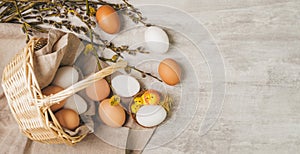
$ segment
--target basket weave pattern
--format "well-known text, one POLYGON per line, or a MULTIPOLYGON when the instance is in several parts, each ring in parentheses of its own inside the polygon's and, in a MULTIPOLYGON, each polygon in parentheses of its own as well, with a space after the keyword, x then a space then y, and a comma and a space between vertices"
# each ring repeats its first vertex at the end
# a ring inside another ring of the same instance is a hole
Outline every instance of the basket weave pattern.
POLYGON ((2 86, 4 91, 11 111, 18 124, 21 131, 29 138, 33 140, 51 144, 59 144, 63 143, 71 145, 82 140, 87 134, 73 137, 64 132, 62 128, 56 119, 53 112, 50 110, 50 106, 63 100, 71 96, 75 93, 87 87, 91 84, 111 74, 117 70, 126 67, 127 63, 123 61, 110 66, 84 79, 62 91, 53 95, 47 96, 43 95, 34 74, 34 68, 33 64, 34 58, 34 48, 39 40, 34 38, 19 52, 5 68, 2 77, 2 86))

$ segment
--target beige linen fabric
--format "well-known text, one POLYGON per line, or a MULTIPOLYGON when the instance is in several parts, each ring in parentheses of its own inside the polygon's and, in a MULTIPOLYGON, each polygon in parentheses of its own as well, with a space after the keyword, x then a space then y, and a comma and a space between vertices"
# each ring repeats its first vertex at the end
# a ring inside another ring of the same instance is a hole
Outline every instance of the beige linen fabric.
MULTIPOLYGON (((123 146, 118 147, 110 145, 109 142, 102 141, 100 137, 90 133, 84 140, 74 146, 60 145, 50 145, 37 142, 30 140, 20 133, 18 126, 10 111, 5 97, 3 93, 3 90, 0 85, 0 153, 66 153, 64 152, 73 153, 141 153, 151 137, 155 129, 145 129, 145 131, 135 131, 136 127, 132 122, 132 119, 129 118, 125 127, 114 130, 109 127, 99 126, 94 130, 104 135, 110 135, 109 140, 116 140, 123 146), (125 147, 134 149, 136 150, 125 150, 125 147)), ((56 71, 59 66, 57 62, 60 61, 62 65, 72 65, 82 50, 84 46, 78 41, 76 36, 72 34, 66 34, 61 32, 53 31, 49 34, 50 41, 47 46, 43 48, 36 54, 37 58, 35 66, 45 66, 49 67, 49 60, 51 63, 51 69, 41 67, 37 67, 35 71, 41 73, 36 75, 40 79, 39 83, 44 87, 51 82, 44 82, 46 79, 51 81, 53 78, 56 71), (57 53, 49 53, 47 48, 52 48, 57 53), (69 43, 70 39, 78 43, 69 43)), ((25 40, 25 35, 22 33, 20 25, 12 24, 6 24, 0 23, 0 54, 1 58, 0 65, 0 73, 1 77, 4 68, 14 55, 26 45, 25 40)), ((95 105, 93 103, 88 112, 87 111, 89 117, 95 113, 95 105)), ((69 132, 73 134, 77 132, 69 132)), ((84 131, 87 131, 85 126, 84 131)))
MULTIPOLYGON (((0 55, 1 59, 0 64, 0 74, 2 78, 2 73, 4 68, 10 61, 12 57, 26 45, 25 41, 26 39, 25 35, 22 33, 20 25, 10 24, 1 23, 0 26, 0 55)), ((2 87, 0 85, 0 93, 4 92, 3 91, 2 87)))
POLYGON ((49 85, 53 79, 57 70, 59 66, 69 65, 73 65, 75 62, 80 53, 84 48, 84 46, 81 42, 79 38, 75 35, 71 33, 65 33, 60 31, 54 30, 50 30, 48 36, 48 42, 46 46, 39 50, 35 52, 34 66, 34 71, 39 84, 41 88, 43 88, 49 85))

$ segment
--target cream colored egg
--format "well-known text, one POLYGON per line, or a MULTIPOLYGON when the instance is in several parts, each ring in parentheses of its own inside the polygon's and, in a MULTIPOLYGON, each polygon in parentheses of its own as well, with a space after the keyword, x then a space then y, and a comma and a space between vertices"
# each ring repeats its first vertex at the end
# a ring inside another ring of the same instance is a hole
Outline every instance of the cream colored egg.
POLYGON ((138 110, 136 114, 136 119, 139 124, 145 127, 152 127, 158 125, 163 122, 166 118, 167 114, 166 110, 161 106, 159 105, 145 105, 138 110))
POLYGON ((53 85, 59 86, 65 89, 77 82, 79 78, 79 74, 77 70, 73 67, 69 66, 65 66, 58 69, 54 78, 52 82, 53 85))
POLYGON ((155 26, 151 26, 146 29, 144 36, 146 45, 148 50, 158 53, 164 53, 168 51, 169 47, 169 40, 168 36, 166 32, 160 28, 155 26))
POLYGON ((82 113, 86 112, 87 108, 87 104, 85 100, 80 96, 76 94, 72 95, 74 96, 69 97, 66 101, 65 106, 64 104, 64 108, 71 109, 75 111, 77 111, 78 114, 82 114, 82 113))
POLYGON ((112 86, 113 89, 116 94, 122 97, 131 97, 138 93, 140 89, 140 85, 138 81, 133 77, 128 75, 119 75, 115 77, 114 77, 111 82, 112 86))

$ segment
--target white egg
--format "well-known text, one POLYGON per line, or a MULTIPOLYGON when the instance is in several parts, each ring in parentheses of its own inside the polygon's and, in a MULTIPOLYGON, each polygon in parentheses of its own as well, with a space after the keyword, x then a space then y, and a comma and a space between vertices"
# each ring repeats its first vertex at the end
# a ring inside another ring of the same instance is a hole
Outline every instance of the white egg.
POLYGON ((115 77, 111 80, 111 82, 112 88, 114 92, 118 95, 122 97, 131 97, 138 93, 140 89, 140 85, 138 81, 134 78, 128 75, 119 75, 115 77))
POLYGON ((67 88, 78 81, 79 77, 79 73, 78 72, 74 67, 69 66, 66 66, 59 68, 57 71, 53 81, 52 82, 53 85, 59 86, 65 89, 67 88))
POLYGON ((162 106, 158 105, 144 105, 146 106, 142 106, 137 112, 136 115, 136 119, 139 124, 146 127, 152 127, 158 125, 165 120, 166 116, 167 116, 167 112, 166 111, 162 106))
POLYGON ((86 112, 87 108, 87 104, 85 100, 83 98, 76 94, 75 93, 74 95, 70 97, 66 100, 66 104, 65 102, 64 108, 73 109, 71 110, 77 111, 78 114, 82 114, 82 113, 86 112))
POLYGON ((168 51, 169 47, 169 40, 168 36, 166 32, 160 28, 159 27, 151 26, 150 28, 149 26, 145 32, 145 35, 144 35, 147 48, 148 49, 151 51, 158 53, 164 53, 168 51))

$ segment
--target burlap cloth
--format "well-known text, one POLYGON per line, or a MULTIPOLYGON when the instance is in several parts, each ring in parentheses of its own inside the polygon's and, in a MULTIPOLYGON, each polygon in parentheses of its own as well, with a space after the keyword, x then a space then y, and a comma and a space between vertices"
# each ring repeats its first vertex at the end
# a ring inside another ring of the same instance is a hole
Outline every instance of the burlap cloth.
MULTIPOLYGON (((84 140, 74 146, 58 145, 50 145, 32 141, 20 133, 18 126, 9 109, 2 87, 0 85, 0 153, 71 153, 141 153, 155 130, 155 128, 151 129, 146 129, 142 131, 137 130, 143 129, 133 123, 132 119, 129 118, 125 126, 117 130, 107 127, 103 125, 95 128, 95 130, 98 134, 97 136, 93 134, 88 135, 84 140), (108 140, 113 141, 117 141, 118 145, 110 145, 108 140), (99 136, 99 132, 102 136, 105 140, 104 142, 99 136)), ((3 69, 13 56, 25 46, 25 35, 21 31, 20 25, 10 24, 2 24, 0 26, 0 54, 1 58, 0 65, 0 76, 2 77, 3 69)), ((65 64, 71 64, 76 61, 70 61, 65 64)), ((42 83, 44 88, 48 83, 42 83)), ((54 78, 51 74, 49 78, 54 78)), ((73 56, 78 57, 77 53, 73 56)), ((86 69, 83 75, 86 75, 86 69)), ((67 37, 74 37, 68 35, 67 37)), ((77 48, 81 48, 78 45, 77 48)), ((72 59, 71 57, 66 59, 72 59)))

